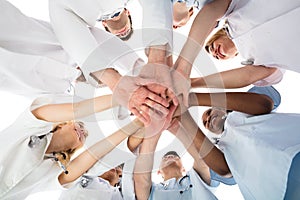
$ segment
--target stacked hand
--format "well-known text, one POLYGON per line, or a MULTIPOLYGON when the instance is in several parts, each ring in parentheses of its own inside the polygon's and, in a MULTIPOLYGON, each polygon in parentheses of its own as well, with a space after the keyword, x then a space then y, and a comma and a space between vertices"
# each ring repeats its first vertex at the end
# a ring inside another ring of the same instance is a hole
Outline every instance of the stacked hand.
POLYGON ((119 104, 129 109, 135 116, 141 120, 150 131, 154 133, 167 129, 177 107, 176 113, 182 113, 186 111, 188 107, 188 96, 191 82, 175 70, 166 65, 147 63, 142 69, 140 73, 137 77, 124 76, 120 79, 113 92, 113 99, 119 104))

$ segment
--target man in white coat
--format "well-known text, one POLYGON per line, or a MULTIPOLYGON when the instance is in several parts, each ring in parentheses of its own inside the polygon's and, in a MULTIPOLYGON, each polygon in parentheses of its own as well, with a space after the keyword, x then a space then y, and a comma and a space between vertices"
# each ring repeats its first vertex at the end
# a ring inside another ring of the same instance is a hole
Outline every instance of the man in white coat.
MULTIPOLYGON (((49 5, 50 18, 54 31, 63 47, 81 68, 87 80, 92 81, 91 74, 109 66, 112 62, 134 52, 132 49, 116 37, 110 38, 97 43, 89 28, 95 27, 97 21, 107 15, 111 18, 118 14, 120 8, 124 8, 125 2, 121 0, 110 2, 105 2, 101 0, 90 0, 86 1, 80 0, 50 0, 49 5)), ((148 56, 148 62, 153 63, 166 64, 169 53, 172 48, 172 4, 169 0, 150 2, 146 0, 141 0, 140 2, 143 9, 143 32, 142 30, 143 44, 137 48, 145 48, 148 56)), ((152 108, 159 104, 156 100, 164 101, 160 97, 146 88, 141 86, 136 91, 129 91, 130 86, 124 91, 118 90, 125 98, 116 99, 120 104, 128 108, 132 113, 136 115, 138 110, 140 111, 139 107, 143 105, 147 99, 153 103, 152 108), (132 99, 132 93, 139 94, 139 101, 132 99), (133 106, 129 107, 130 102, 134 102, 133 106)), ((126 63, 128 71, 138 64, 133 61, 133 63, 126 63)), ((127 84, 141 85, 134 82, 132 83, 127 82, 127 84)), ((120 16, 127 10, 123 10, 118 16, 120 16)), ((140 115, 146 115, 149 118, 148 114, 145 112, 140 115)), ((139 114, 137 117, 144 121, 139 114)), ((150 79, 154 77, 143 77, 150 79)), ((170 72, 168 70, 165 74, 170 72)), ((95 79, 98 81, 99 77, 95 79)))

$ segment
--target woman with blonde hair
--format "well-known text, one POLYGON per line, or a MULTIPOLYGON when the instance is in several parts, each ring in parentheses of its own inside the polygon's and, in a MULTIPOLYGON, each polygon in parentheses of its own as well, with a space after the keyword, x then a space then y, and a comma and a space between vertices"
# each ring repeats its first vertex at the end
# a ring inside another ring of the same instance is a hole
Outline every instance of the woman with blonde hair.
POLYGON ((51 98, 40 98, 34 101, 30 108, 26 109, 12 125, 0 133, 1 137, 0 145, 2 154, 0 164, 0 198, 11 199, 25 199, 29 194, 41 191, 61 189, 61 185, 69 183, 77 179, 96 163, 97 161, 109 152, 130 135, 137 131, 143 125, 136 120, 93 145, 70 161, 70 156, 83 145, 87 136, 87 131, 82 122, 74 121, 78 118, 81 118, 108 109, 112 107, 111 100, 111 95, 107 95, 74 103, 54 104, 51 98))

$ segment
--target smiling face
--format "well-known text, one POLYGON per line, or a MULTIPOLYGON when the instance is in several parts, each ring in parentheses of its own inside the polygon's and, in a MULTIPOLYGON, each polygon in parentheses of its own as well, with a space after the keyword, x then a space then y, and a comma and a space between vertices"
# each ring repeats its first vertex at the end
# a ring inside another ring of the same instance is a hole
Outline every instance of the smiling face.
POLYGON ((205 45, 205 48, 207 52, 217 59, 224 60, 235 57, 238 53, 234 43, 232 41, 228 36, 227 32, 223 29, 220 29, 213 35, 208 40, 205 45))
POLYGON ((87 130, 84 128, 84 124, 81 122, 68 121, 57 125, 54 129, 53 135, 47 151, 54 152, 66 151, 70 149, 76 149, 82 147, 85 142, 86 138, 88 134, 87 130))
POLYGON ((106 30, 111 33, 115 35, 121 39, 125 39, 129 38, 132 33, 132 23, 130 14, 128 10, 126 9, 124 9, 119 15, 108 20, 103 20, 102 23, 106 30))
POLYGON ((230 39, 226 36, 221 36, 212 43, 208 48, 210 54, 217 59, 222 60, 226 60, 235 57, 237 54, 237 50, 234 44, 231 39, 230 39))
POLYGON ((203 124, 205 128, 214 133, 219 134, 223 132, 225 120, 226 120, 226 117, 223 117, 227 115, 227 114, 226 110, 214 108, 210 108, 203 113, 202 118, 203 124))

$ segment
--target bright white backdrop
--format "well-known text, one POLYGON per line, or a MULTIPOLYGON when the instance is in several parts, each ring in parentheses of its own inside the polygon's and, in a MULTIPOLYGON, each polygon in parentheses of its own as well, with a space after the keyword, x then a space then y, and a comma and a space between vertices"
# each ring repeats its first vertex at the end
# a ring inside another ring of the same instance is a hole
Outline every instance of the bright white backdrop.
MULTIPOLYGON (((283 80, 278 84, 274 87, 281 93, 282 97, 282 103, 277 112, 291 112, 300 113, 300 105, 299 107, 300 98, 298 86, 300 85, 300 75, 296 73, 292 72, 286 72, 283 80)), ((0 91, 0 108, 1 112, 0 117, 0 130, 2 130, 12 123, 17 116, 30 104, 30 100, 27 98, 0 91)), ((27 15, 35 18, 42 19, 48 21, 48 5, 47 0, 8 0, 12 3, 27 15)), ((239 191, 237 186, 230 187, 221 185, 218 189, 216 194, 219 199, 224 200, 236 200, 243 199, 239 191)), ((139 17, 141 13, 141 11, 138 4, 133 3, 128 6, 135 8, 130 10, 132 14, 134 27, 139 27, 141 22, 139 17)), ((239 66, 239 60, 238 58, 231 62, 226 62, 221 64, 219 61, 215 61, 215 65, 217 66, 220 71, 239 66)), ((189 30, 191 23, 186 26, 175 31, 182 34, 187 34, 189 30)), ((188 163, 186 167, 188 169, 191 165, 191 158, 188 156, 184 156, 184 160, 188 163)), ((163 141, 171 141, 167 138, 172 136, 165 136, 166 138, 162 139, 158 147, 161 148, 165 145, 163 141)), ((48 193, 46 199, 55 199, 55 194, 50 195, 48 193)), ((29 199, 41 199, 40 195, 35 195, 29 199)), ((243 88, 239 91, 246 91, 248 88, 243 88)), ((45 197, 42 193, 43 199, 45 199, 45 197)))

